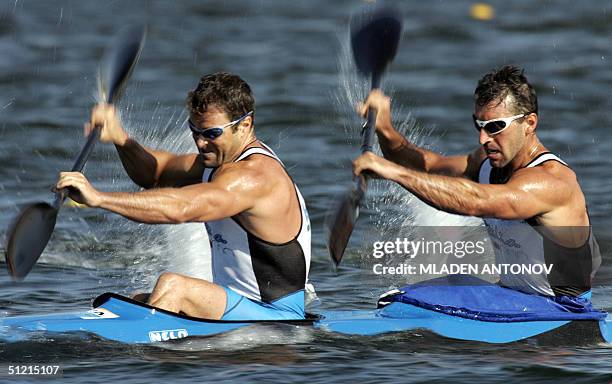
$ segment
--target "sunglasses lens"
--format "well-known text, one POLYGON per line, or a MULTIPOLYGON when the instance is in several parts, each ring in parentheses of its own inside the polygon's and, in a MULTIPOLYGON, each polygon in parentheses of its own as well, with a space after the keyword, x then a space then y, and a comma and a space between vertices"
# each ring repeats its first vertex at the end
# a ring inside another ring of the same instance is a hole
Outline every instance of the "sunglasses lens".
POLYGON ((492 134, 494 134, 501 131, 502 130, 506 127, 506 123, 503 121, 493 121, 485 125, 484 129, 488 132, 492 134))
POLYGON ((214 128, 206 129, 202 130, 197 128, 190 122, 189 125, 190 129, 196 139, 198 136, 202 136, 203 138, 210 139, 215 139, 222 135, 223 133, 223 128, 214 128))
POLYGON ((205 130, 201 133, 203 137, 210 139, 214 139, 217 138, 223 134, 223 129, 221 128, 210 128, 212 129, 207 129, 205 130))

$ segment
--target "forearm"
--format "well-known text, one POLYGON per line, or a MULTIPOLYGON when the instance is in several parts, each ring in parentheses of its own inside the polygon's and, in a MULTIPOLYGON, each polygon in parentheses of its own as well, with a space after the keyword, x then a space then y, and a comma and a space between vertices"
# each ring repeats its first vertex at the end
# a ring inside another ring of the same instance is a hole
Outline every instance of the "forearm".
POLYGON ((161 158, 166 154, 152 150, 141 145, 131 138, 126 138, 123 144, 115 144, 119 156, 124 168, 131 179, 138 185, 144 188, 151 188, 155 186, 161 172, 161 158))
POLYGON ((383 129, 377 130, 380 145, 385 158, 397 164, 424 172, 428 172, 433 168, 435 161, 440 155, 428 150, 419 147, 411 143, 401 134, 390 126, 383 129))
POLYGON ((173 188, 162 188, 138 192, 101 192, 98 207, 121 215, 131 220, 143 223, 152 224, 175 224, 187 221, 184 214, 190 202, 180 197, 173 188))
POLYGON ((487 191, 479 184, 464 178, 425 173, 416 171, 399 166, 394 166, 390 173, 389 179, 396 182, 411 192, 427 204, 444 211, 463 215, 480 216, 484 214, 483 208, 486 207, 489 195, 487 191))

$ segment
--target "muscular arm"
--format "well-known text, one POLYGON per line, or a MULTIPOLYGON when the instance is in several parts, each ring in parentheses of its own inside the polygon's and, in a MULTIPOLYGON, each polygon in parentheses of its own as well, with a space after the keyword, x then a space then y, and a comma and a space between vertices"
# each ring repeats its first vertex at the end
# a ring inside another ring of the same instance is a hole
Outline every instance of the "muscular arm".
POLYGON ((426 203, 438 209, 453 213, 481 217, 492 217, 502 219, 526 219, 549 212, 558 207, 566 205, 570 198, 570 190, 564 182, 550 175, 542 169, 528 169, 519 171, 508 183, 499 185, 481 184, 462 178, 442 175, 428 174, 403 167, 370 154, 361 157, 355 163, 355 173, 359 173, 365 170, 371 171, 385 178, 396 182, 414 194, 426 203))
POLYGON ((251 208, 259 198, 265 194, 268 188, 261 178, 259 172, 254 170, 234 167, 230 167, 222 173, 218 174, 212 182, 187 186, 180 188, 162 188, 139 192, 130 193, 118 192, 98 192, 98 197, 92 205, 114 212, 135 221, 152 224, 169 224, 210 221, 233 216, 251 208))
POLYGON ((162 186, 171 186, 178 187, 193 184, 199 182, 204 169, 203 164, 197 160, 197 155, 193 154, 187 155, 177 155, 167 152, 154 150, 143 146, 128 136, 121 123, 118 112, 114 106, 102 103, 95 106, 92 111, 90 122, 85 124, 84 130, 87 137, 95 126, 101 126, 102 130, 100 136, 100 142, 114 143, 122 163, 128 175, 135 183, 144 188, 150 188, 162 186))
POLYGON ((131 179, 138 185, 144 188, 149 188, 165 186, 179 187, 197 183, 201 180, 202 174, 204 170, 202 163, 198 161, 198 154, 178 155, 163 151, 159 151, 144 147, 134 140, 127 137, 123 145, 115 144, 118 153, 125 170, 131 179))
POLYGON ((373 90, 369 95, 364 104, 360 106, 359 111, 363 116, 367 115, 368 109, 372 108, 377 111, 376 130, 380 145, 385 158, 399 165, 423 172, 465 177, 475 179, 473 168, 477 153, 471 155, 453 156, 444 156, 417 146, 411 143, 393 127, 391 116, 391 99, 383 94, 380 90, 373 90))
POLYGON ((475 180, 478 165, 481 157, 480 152, 480 148, 468 155, 448 156, 441 155, 432 151, 419 147, 411 143, 402 135, 391 126, 389 124, 388 128, 377 130, 380 145, 385 158, 399 165, 419 171, 429 173, 461 177, 475 180))

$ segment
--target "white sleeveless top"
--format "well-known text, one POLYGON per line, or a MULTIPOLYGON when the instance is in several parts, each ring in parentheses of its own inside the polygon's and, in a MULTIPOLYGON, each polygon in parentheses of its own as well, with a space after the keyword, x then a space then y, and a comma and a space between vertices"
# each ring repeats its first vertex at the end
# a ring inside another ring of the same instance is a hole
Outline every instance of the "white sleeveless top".
MULTIPOLYGON (((269 303, 290 294, 304 289, 308 278, 311 256, 311 230, 309 218, 304 200, 296 185, 294 184, 295 191, 301 210, 301 226, 296 236, 285 244, 273 244, 257 237, 242 227, 234 217, 209 222, 205 223, 211 245, 213 282, 231 289, 239 294, 251 299, 269 303)), ((257 147, 248 148, 234 161, 237 162, 255 154, 265 155, 274 159, 284 166, 280 160, 269 147, 260 142, 263 148, 257 147)), ((203 175, 203 182, 210 182, 217 168, 206 168, 203 175)))
MULTIPOLYGON (((592 259, 592 252, 595 240, 592 232, 584 246, 577 248, 565 248, 553 242, 544 236, 536 229, 534 220, 508 220, 492 218, 483 218, 495 250, 496 264, 521 264, 525 265, 542 264, 553 265, 552 273, 548 276, 544 271, 540 274, 506 274, 500 275, 500 284, 526 293, 553 296, 561 294, 578 295, 590 289, 590 278, 597 267, 592 259)), ((526 167, 529 168, 537 166, 547 161, 557 161, 567 166, 565 162, 552 153, 543 153, 531 161, 526 167)), ((491 173, 493 169, 489 162, 486 158, 481 165, 478 178, 478 182, 482 184, 490 184, 491 173)))

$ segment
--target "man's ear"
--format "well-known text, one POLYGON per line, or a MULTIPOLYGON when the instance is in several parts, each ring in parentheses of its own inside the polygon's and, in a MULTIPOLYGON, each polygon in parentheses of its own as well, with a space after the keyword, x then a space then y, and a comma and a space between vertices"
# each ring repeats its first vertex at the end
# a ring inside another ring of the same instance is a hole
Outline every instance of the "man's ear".
POLYGON ((242 120, 239 125, 239 129, 244 130, 244 132, 246 132, 252 128, 253 122, 252 116, 248 116, 242 120))
POLYGON ((538 122, 538 117, 536 113, 531 113, 525 117, 525 121, 527 124, 526 133, 530 134, 534 134, 536 130, 538 122))

